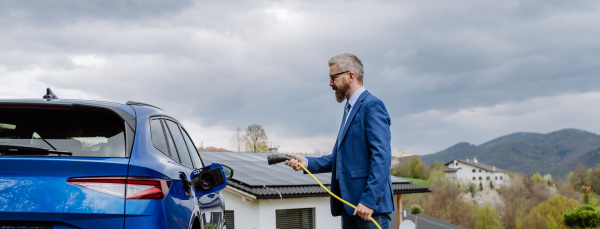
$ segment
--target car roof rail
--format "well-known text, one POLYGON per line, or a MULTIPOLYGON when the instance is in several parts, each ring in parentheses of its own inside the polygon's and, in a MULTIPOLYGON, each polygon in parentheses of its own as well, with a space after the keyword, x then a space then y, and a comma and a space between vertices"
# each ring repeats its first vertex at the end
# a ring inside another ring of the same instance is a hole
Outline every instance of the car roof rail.
POLYGON ((159 109, 165 111, 162 108, 152 105, 145 103, 133 101, 128 101, 127 100, 126 105, 132 105, 143 106, 147 106, 159 109))

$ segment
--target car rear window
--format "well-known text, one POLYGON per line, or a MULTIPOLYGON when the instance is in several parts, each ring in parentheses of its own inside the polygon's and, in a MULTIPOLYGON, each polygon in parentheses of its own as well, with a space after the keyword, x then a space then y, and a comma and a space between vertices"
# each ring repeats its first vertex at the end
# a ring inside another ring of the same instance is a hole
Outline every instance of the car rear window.
MULTIPOLYGON (((79 106, 58 109, 38 108, 0 108, 0 144, 8 144, 33 146, 72 152, 72 157, 126 157, 125 122, 111 110, 93 107, 79 106)), ((54 153, 47 156, 60 156, 54 153)))

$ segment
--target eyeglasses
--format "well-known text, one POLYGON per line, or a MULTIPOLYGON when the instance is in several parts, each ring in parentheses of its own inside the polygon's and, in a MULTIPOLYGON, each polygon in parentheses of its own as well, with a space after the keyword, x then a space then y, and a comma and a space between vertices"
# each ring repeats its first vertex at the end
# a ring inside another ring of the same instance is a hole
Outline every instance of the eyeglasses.
POLYGON ((342 72, 330 75, 330 82, 334 82, 335 78, 340 75, 346 73, 351 72, 349 71, 346 71, 342 72))

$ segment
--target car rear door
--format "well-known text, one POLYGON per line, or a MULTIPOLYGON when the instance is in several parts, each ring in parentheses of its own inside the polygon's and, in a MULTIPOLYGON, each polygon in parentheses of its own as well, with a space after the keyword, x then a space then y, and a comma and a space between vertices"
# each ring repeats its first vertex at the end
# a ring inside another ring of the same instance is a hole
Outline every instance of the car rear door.
MULTIPOLYGON (((198 202, 200 209, 200 222, 203 227, 201 228, 222 228, 224 222, 223 220, 225 207, 224 206, 223 195, 218 191, 201 196, 197 196, 198 202)), ((195 168, 201 168, 205 166, 198 152, 189 135, 185 129, 181 129, 183 134, 191 156, 194 163, 197 167, 195 168)))
POLYGON ((199 211, 199 208, 197 206, 197 200, 195 195, 191 184, 188 179, 189 174, 191 174, 194 169, 194 165, 190 156, 189 150, 182 133, 180 127, 174 120, 165 118, 164 122, 168 128, 167 136, 170 136, 175 147, 174 148, 176 152, 171 152, 177 154, 180 160, 181 165, 181 174, 180 178, 184 189, 187 196, 182 196, 181 201, 182 210, 185 218, 189 224, 188 228, 191 228, 193 222, 195 217, 199 211))

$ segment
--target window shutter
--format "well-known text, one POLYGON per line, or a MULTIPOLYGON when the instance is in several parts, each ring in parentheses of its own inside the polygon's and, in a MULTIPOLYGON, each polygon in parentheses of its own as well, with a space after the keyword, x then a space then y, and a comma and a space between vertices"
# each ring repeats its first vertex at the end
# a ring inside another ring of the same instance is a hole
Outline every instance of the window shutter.
POLYGON ((304 208, 302 209, 290 209, 276 210, 276 227, 282 229, 280 228, 291 229, 315 229, 315 221, 314 208, 304 208))
POLYGON ((227 229, 235 229, 234 222, 234 211, 232 210, 226 210, 224 215, 225 225, 227 229))

